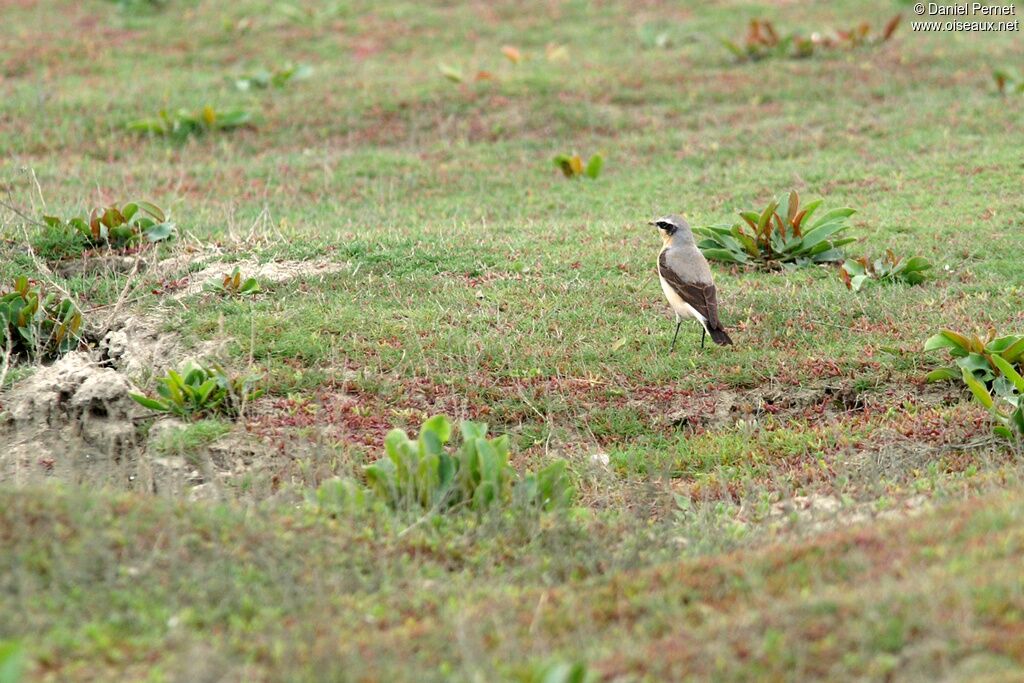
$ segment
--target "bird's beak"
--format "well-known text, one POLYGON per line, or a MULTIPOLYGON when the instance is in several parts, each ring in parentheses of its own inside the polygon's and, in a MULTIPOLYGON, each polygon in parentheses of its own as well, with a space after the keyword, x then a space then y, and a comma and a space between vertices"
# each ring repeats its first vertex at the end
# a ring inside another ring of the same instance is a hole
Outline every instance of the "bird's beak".
POLYGON ((648 221, 648 225, 653 226, 657 226, 657 222, 655 221, 648 221))

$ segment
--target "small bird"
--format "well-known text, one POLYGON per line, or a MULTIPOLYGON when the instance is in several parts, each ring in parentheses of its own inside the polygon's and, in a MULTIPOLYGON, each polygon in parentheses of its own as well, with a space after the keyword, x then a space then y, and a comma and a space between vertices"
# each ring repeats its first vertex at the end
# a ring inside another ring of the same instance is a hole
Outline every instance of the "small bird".
POLYGON ((706 335, 710 334, 714 342, 720 345, 729 345, 733 343, 719 320, 717 295, 710 268, 706 259, 697 246, 690 225, 678 215, 671 215, 649 222, 661 231, 663 245, 658 258, 658 269, 661 286, 676 316, 676 327, 670 350, 673 351, 683 317, 694 317, 702 326, 701 346, 703 350, 706 335))

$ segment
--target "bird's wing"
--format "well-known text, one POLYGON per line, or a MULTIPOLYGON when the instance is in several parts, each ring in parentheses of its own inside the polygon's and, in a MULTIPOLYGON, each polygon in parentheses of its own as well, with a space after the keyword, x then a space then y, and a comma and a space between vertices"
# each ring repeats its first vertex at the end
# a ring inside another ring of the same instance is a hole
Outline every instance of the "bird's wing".
POLYGON ((675 271, 669 265, 664 251, 659 257, 659 273, 679 296, 705 318, 709 328, 721 328, 719 317, 716 288, 712 282, 687 282, 675 271))

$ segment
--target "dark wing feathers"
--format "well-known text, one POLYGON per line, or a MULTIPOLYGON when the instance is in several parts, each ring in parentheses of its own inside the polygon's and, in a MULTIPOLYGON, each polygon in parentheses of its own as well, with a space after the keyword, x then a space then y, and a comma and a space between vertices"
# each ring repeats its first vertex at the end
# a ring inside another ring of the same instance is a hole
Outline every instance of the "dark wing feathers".
POLYGON ((719 318, 716 288, 713 283, 687 282, 681 279, 679 275, 668 266, 664 251, 659 257, 659 273, 679 296, 705 318, 709 329, 718 329, 722 327, 719 318))

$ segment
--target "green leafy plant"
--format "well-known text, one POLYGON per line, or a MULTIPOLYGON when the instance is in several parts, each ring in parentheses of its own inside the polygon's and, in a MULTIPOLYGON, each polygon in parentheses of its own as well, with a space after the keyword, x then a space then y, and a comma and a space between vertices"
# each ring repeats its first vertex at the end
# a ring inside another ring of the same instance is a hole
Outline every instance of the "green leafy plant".
POLYGON ((282 88, 293 80, 300 80, 308 78, 312 75, 313 71, 312 67, 305 65, 286 64, 271 71, 263 70, 257 71, 252 74, 234 79, 234 86, 241 91, 247 91, 259 89, 276 88, 282 88))
POLYGON ((578 155, 559 154, 553 158, 554 165, 560 169, 565 177, 570 178, 589 177, 587 178, 595 179, 599 176, 603 168, 604 160, 602 154, 595 154, 586 162, 578 155))
POLYGON ((224 131, 243 127, 253 122, 254 116, 246 110, 232 110, 219 112, 210 106, 205 106, 200 110, 193 112, 182 109, 172 112, 163 110, 155 117, 136 120, 127 124, 128 130, 139 133, 169 137, 181 140, 193 135, 198 136, 213 131, 224 131))
POLYGON ((999 95, 1005 95, 1009 93, 1014 94, 1019 94, 1024 93, 1024 80, 1016 72, 1009 69, 1002 68, 993 70, 992 75, 999 95))
POLYGON ((891 250, 887 250, 885 256, 872 262, 866 257, 845 260, 839 272, 840 276, 847 288, 859 292, 864 283, 872 280, 884 283, 903 283, 911 285, 919 284, 924 281, 925 277, 924 273, 933 267, 931 263, 922 257, 897 258, 891 250))
POLYGON ((359 515, 372 507, 371 494, 357 482, 350 478, 332 478, 322 483, 309 498, 312 503, 321 511, 333 517, 346 517, 359 515))
POLYGON ((260 397, 264 392, 256 387, 259 379, 251 376, 232 375, 217 364, 205 366, 190 361, 178 372, 170 369, 166 375, 156 379, 156 397, 132 393, 131 398, 141 405, 151 410, 191 420, 218 415, 234 418, 240 415, 245 404, 260 397))
POLYGON ((731 225, 715 225, 695 228, 694 232, 704 238, 697 244, 707 258, 730 263, 755 265, 769 270, 840 261, 845 257, 840 248, 846 244, 853 242, 856 238, 836 238, 848 228, 848 219, 856 210, 849 208, 832 209, 812 223, 812 218, 821 204, 822 199, 814 200, 801 209, 797 192, 791 191, 784 213, 779 215, 780 201, 775 199, 759 212, 749 211, 739 212, 742 221, 731 225))
POLYGON ((72 301, 54 292, 45 292, 39 283, 31 283, 25 275, 16 279, 13 290, 0 296, 0 353, 5 353, 9 347, 12 354, 36 361, 44 361, 61 356, 81 345, 82 314, 72 301))
MULTIPOLYGON (((570 506, 575 498, 575 490, 570 483, 565 461, 557 461, 537 472, 519 479, 514 469, 508 464, 509 448, 507 436, 487 438, 487 424, 465 421, 460 424, 461 445, 454 452, 447 448, 452 436, 452 423, 444 416, 435 416, 424 422, 415 441, 401 429, 392 430, 385 439, 385 456, 365 468, 369 493, 392 509, 442 512, 464 508, 479 512, 514 501, 524 507, 548 511, 570 506)), ((334 506, 363 505, 366 499, 349 484, 338 484, 321 495, 335 501, 334 506)))
POLYGON ((890 40, 900 24, 902 17, 897 14, 888 21, 879 32, 873 32, 868 22, 863 22, 850 29, 844 30, 837 30, 823 35, 813 34, 810 39, 815 45, 830 48, 843 48, 852 49, 872 45, 879 45, 890 40))
POLYGON ((523 504, 547 511, 569 507, 574 503, 576 491, 571 482, 567 472, 567 464, 565 460, 558 460, 539 470, 536 474, 528 473, 516 487, 517 497, 523 504))
POLYGON ((954 364, 930 372, 926 378, 929 382, 961 378, 961 370, 967 370, 975 379, 990 389, 1002 374, 997 359, 1018 367, 1024 360, 1024 335, 996 336, 995 329, 990 329, 985 340, 976 334, 971 336, 962 335, 951 330, 945 329, 929 338, 924 345, 924 352, 946 349, 954 360, 954 364))
POLYGON ((757 19, 751 20, 745 37, 740 41, 720 39, 721 44, 731 52, 738 61, 756 61, 768 58, 803 58, 811 56, 820 49, 851 49, 884 43, 891 39, 901 21, 901 15, 894 15, 879 32, 872 32, 869 22, 863 22, 852 29, 813 33, 809 37, 794 33, 783 36, 778 33, 771 22, 757 19))
POLYGON ((92 210, 88 217, 76 217, 66 220, 53 216, 43 216, 43 221, 47 227, 38 243, 52 256, 60 254, 70 255, 80 255, 82 251, 75 252, 76 247, 105 247, 115 249, 124 249, 171 239, 175 230, 175 224, 169 221, 162 209, 149 202, 137 201, 92 210), (57 249, 56 244, 64 245, 61 249, 57 249), (62 235, 65 241, 60 241, 62 235))
POLYGON ((253 277, 243 279, 239 267, 236 266, 230 274, 224 276, 223 281, 208 283, 204 288, 205 291, 217 293, 235 297, 243 297, 254 296, 262 291, 257 280, 253 277))
POLYGON ((753 18, 749 23, 747 32, 742 41, 735 41, 727 39, 720 39, 721 44, 725 47, 735 56, 738 61, 757 61, 772 57, 784 57, 789 53, 794 40, 793 36, 780 37, 771 22, 753 18))
POLYGON ((484 510, 497 501, 505 499, 509 493, 514 472, 508 464, 508 437, 486 438, 487 425, 466 421, 461 423, 462 444, 454 454, 449 454, 444 448, 451 436, 452 426, 445 416, 436 416, 423 423, 417 441, 412 441, 402 429, 392 430, 385 439, 386 456, 366 468, 366 477, 372 491, 397 509, 417 508, 442 510, 457 506, 468 506, 475 510, 484 510))
POLYGON ((998 355, 993 355, 992 360, 996 368, 1001 372, 1001 376, 993 383, 991 388, 977 379, 974 373, 966 368, 961 368, 962 379, 969 388, 976 400, 989 410, 996 422, 994 430, 997 435, 1019 442, 1024 438, 1024 378, 1010 362, 998 355))

